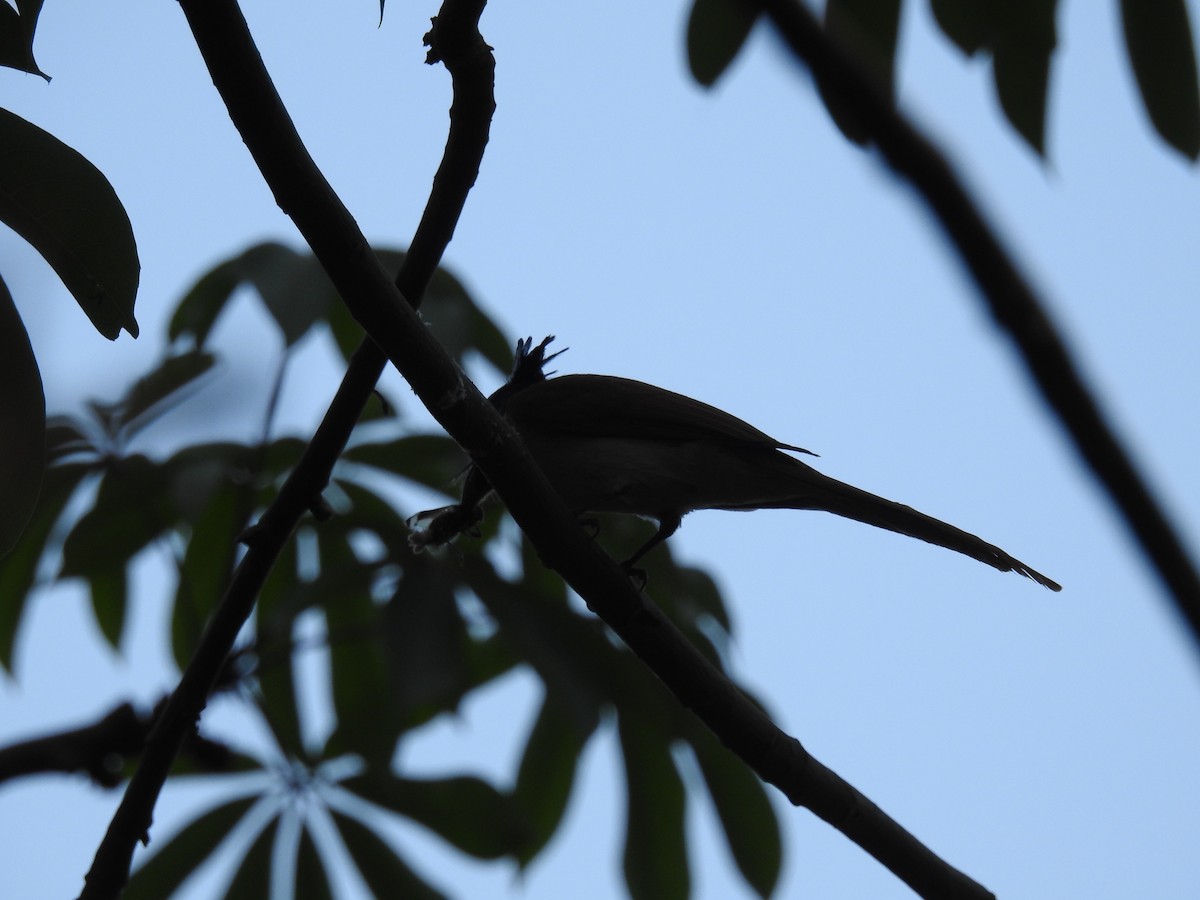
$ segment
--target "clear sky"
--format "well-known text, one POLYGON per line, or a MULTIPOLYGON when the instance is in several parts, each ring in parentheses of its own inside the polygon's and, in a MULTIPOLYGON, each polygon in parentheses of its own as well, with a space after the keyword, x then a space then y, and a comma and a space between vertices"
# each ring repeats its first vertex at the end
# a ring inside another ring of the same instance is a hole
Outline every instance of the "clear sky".
MULTIPOLYGON (((697 513, 671 541, 679 556, 713 571, 735 616, 734 672, 767 703, 780 725, 942 855, 1004 898, 1193 897, 1200 878, 1200 661, 1148 567, 1054 421, 913 193, 835 132, 808 81, 762 29, 713 92, 689 81, 682 51, 686 3, 493 4, 482 25, 496 51, 498 108, 488 157, 446 261, 512 336, 554 334, 570 349, 557 368, 637 377, 721 406, 781 439, 817 450, 822 471, 974 531, 1064 584, 1061 595, 938 549, 815 512, 697 513)), ((1031 275, 1113 420, 1194 549, 1200 546, 1200 419, 1195 410, 1200 191, 1197 172, 1152 135, 1124 60, 1115 3, 1062 3, 1044 163, 1001 120, 985 65, 966 61, 935 29, 925 2, 905 4, 898 82, 902 103, 948 150, 1031 275)), ((0 102, 79 149, 109 177, 131 214, 143 262, 139 341, 101 339, 44 265, 9 232, 0 234, 0 266, 28 323, 53 411, 73 405, 86 392, 108 397, 161 353, 166 313, 199 273, 258 239, 298 242, 225 116, 175 3, 139 0, 121 4, 46 4, 37 57, 54 81, 0 72, 0 102)), ((445 71, 424 66, 420 40, 436 5, 392 2, 381 30, 375 0, 335 3, 245 4, 260 49, 308 147, 372 241, 403 245, 417 222, 443 142, 449 91, 445 71)), ((123 698, 150 703, 174 682, 155 640, 163 629, 161 564, 147 560, 123 660, 102 645, 78 585, 42 593, 20 639, 15 679, 0 679, 0 743, 89 720, 123 698)), ((564 831, 520 881, 507 866, 474 864, 410 828, 395 835, 420 870, 457 897, 618 897, 622 780, 610 732, 590 747, 564 831)), ((0 789, 0 869, 12 897, 74 897, 118 798, 75 779, 38 778, 0 789)), ((403 749, 402 760, 416 772, 509 775, 537 698, 532 679, 515 675, 403 749)), ((779 897, 887 898, 911 895, 870 857, 812 816, 779 803, 788 852, 779 897)), ((231 435, 251 436, 277 350, 261 346, 258 312, 249 304, 220 325, 217 345, 231 354, 220 378, 245 388, 246 410, 217 410, 231 435)), ((746 897, 704 800, 689 805, 695 898, 746 897)), ((306 435, 318 419, 338 377, 315 345, 285 396, 284 425, 306 435)), ((176 789, 159 809, 164 830, 206 797, 176 789)), ((209 897, 216 875, 189 894, 209 897)))

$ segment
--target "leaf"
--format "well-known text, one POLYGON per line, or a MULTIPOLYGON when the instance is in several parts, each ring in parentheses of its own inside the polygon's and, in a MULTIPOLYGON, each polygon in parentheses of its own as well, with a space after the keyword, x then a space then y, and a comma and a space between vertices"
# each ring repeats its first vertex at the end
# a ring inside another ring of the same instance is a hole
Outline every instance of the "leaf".
POLYGON ((777 818, 761 782, 743 761, 716 740, 708 730, 696 726, 689 737, 692 748, 717 811, 729 846, 739 870, 760 897, 769 897, 778 883, 782 862, 782 842, 777 818))
MULTIPOLYGON (((825 29, 842 45, 857 57, 883 94, 891 99, 894 93, 894 69, 901 5, 900 0, 827 0, 825 8, 825 29)), ((836 89, 818 77, 817 85, 826 106, 839 129, 852 142, 863 145, 870 139, 870 133, 852 105, 845 103, 836 89)))
POLYGON ((530 837, 521 850, 518 861, 523 869, 546 846, 562 821, 573 787, 580 755, 599 718, 593 719, 592 729, 581 728, 572 716, 565 715, 548 693, 526 743, 519 769, 513 798, 530 826, 530 837))
POLYGON ((465 454, 453 440, 443 435, 412 435, 388 441, 358 444, 345 450, 341 458, 346 461, 372 466, 448 494, 453 491, 453 484, 464 472, 468 461, 465 454))
POLYGON ((632 900, 686 900, 691 890, 684 830, 685 796, 683 784, 671 756, 667 734, 650 718, 630 713, 632 705, 625 705, 618 716, 619 733, 627 782, 626 833, 622 867, 632 900))
POLYGON ((933 0, 933 11, 940 28, 969 56, 986 49, 993 54, 993 78, 1002 108, 1009 121, 1039 155, 1044 155, 1046 110, 1051 58, 1057 42, 1055 19, 1057 0, 1009 0, 1005 3, 986 0, 933 0))
POLYGON ((127 438, 143 429, 166 412, 177 406, 187 398, 185 389, 212 368, 216 358, 210 353, 194 350, 164 359, 156 369, 136 381, 117 404, 106 408, 109 420, 127 438))
POLYGON ((126 563, 174 522, 175 518, 162 467, 140 454, 113 461, 106 470, 93 507, 79 519, 64 542, 62 566, 58 577, 89 577, 94 573, 107 571, 116 563, 126 563))
POLYGON ((334 822, 349 853, 372 894, 375 898, 405 898, 409 900, 445 900, 445 895, 421 879, 388 844, 367 825, 350 816, 331 809, 334 822))
POLYGON ((220 264, 202 276, 185 295, 176 308, 168 327, 168 336, 171 342, 184 335, 192 337, 197 348, 203 347, 212 328, 221 311, 242 280, 238 258, 220 264))
POLYGON ((205 862, 259 798, 253 795, 241 797, 219 804, 198 817, 160 846, 147 861, 134 872, 122 896, 123 900, 160 900, 169 896, 201 865, 205 862))
POLYGON ((48 133, 5 110, 0 110, 0 219, 34 246, 52 267, 100 333, 114 341, 123 328, 136 338, 139 328, 132 313, 141 269, 129 218, 108 181, 88 160, 48 133))
POLYGON ((466 854, 482 859, 492 859, 508 856, 516 858, 528 835, 528 831, 511 798, 477 777, 465 776, 423 780, 405 778, 386 773, 367 773, 342 781, 339 786, 362 798, 420 823, 466 854))
POLYGON ((242 858, 224 896, 224 900, 263 900, 270 896, 272 858, 282 816, 276 814, 260 832, 242 858))
POLYGON ((115 565, 111 568, 91 573, 89 580, 93 612, 102 635, 114 650, 118 650, 126 616, 127 596, 126 570, 124 565, 115 565))
POLYGON ((687 25, 686 46, 689 68, 696 81, 704 87, 711 87, 726 70, 740 51, 755 23, 759 12, 754 5, 736 0, 694 0, 687 25))
POLYGON ((328 875, 314 841, 310 829, 306 827, 301 831, 299 847, 297 852, 294 900, 331 900, 332 896, 328 875))
POLYGON ((73 495, 80 482, 94 468, 88 464, 73 463, 50 467, 46 472, 36 507, 21 540, 13 551, 0 560, 0 665, 11 672, 15 636, 36 577, 39 563, 45 551, 48 540, 68 501, 73 495))
POLYGON ((249 249, 239 259, 240 271, 243 279, 250 281, 262 300, 264 305, 281 330, 286 345, 290 347, 302 338, 316 322, 324 320, 331 301, 331 286, 324 271, 311 255, 298 253, 280 244, 266 243, 249 249))
POLYGON ((49 82, 51 78, 39 69, 34 59, 33 50, 33 42, 37 21, 42 5, 42 0, 17 0, 16 9, 6 4, 0 4, 0 65, 39 75, 49 82))
POLYGON ((1155 128, 1166 142, 1193 161, 1200 155, 1200 87, 1197 80, 1197 66, 1187 6, 1184 0, 1121 0, 1121 11, 1126 47, 1144 105, 1155 128))
POLYGON ((47 418, 46 431, 46 449, 48 461, 54 463, 77 454, 95 455, 98 451, 90 436, 85 431, 81 422, 68 416, 56 415, 47 418))
POLYGON ((4 558, 17 543, 35 510, 46 464, 46 422, 44 394, 39 370, 25 328, 5 283, 0 278, 0 559, 4 558))
POLYGON ((294 538, 285 544, 260 593, 256 621, 258 664, 256 675, 263 700, 263 714, 282 752, 293 757, 305 756, 298 705, 299 701, 295 679, 294 622, 299 609, 294 597, 297 583, 297 543, 294 538))

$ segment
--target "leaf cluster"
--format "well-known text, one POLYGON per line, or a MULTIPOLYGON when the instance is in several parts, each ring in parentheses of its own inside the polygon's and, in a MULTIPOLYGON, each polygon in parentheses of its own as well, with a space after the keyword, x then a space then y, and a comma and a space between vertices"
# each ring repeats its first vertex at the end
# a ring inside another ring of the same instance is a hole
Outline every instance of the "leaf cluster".
MULTIPOLYGON (((229 770, 239 771, 238 789, 162 843, 134 876, 126 896, 167 897, 220 847, 236 846, 230 896, 264 896, 271 879, 294 880, 297 895, 328 896, 335 873, 325 869, 320 845, 337 840, 376 896, 443 896, 384 833, 394 816, 419 823, 468 856, 530 864, 561 825, 584 747, 604 729, 616 728, 627 778, 626 880, 633 897, 687 897, 686 772, 695 771, 712 797, 736 864, 748 883, 764 897, 773 890, 782 860, 778 825, 761 782, 679 706, 641 663, 579 605, 493 512, 483 524, 483 541, 464 541, 442 559, 413 555, 405 539, 405 489, 450 492, 466 458, 445 435, 415 432, 394 414, 362 426, 335 469, 327 494, 333 515, 305 519, 260 594, 251 633, 236 651, 218 688, 266 724, 271 743, 225 759, 221 774, 202 775, 186 754, 172 777, 206 777, 220 791, 229 770), (535 673, 544 691, 509 787, 468 774, 429 779, 406 774, 393 764, 403 738, 460 709, 466 697, 521 667, 535 673), (301 690, 297 673, 312 653, 328 660, 328 703, 301 690), (334 720, 330 733, 314 736, 306 721, 334 720), (501 574, 493 558, 507 556, 519 574, 501 574), (287 873, 272 869, 287 858, 287 873)), ((175 563, 170 642, 176 664, 183 669, 241 554, 238 538, 260 513, 304 449, 300 438, 279 435, 258 443, 212 442, 190 445, 158 458, 140 446, 144 430, 168 410, 186 412, 218 358, 210 340, 214 323, 242 287, 250 287, 278 325, 287 355, 312 333, 350 352, 361 337, 311 256, 264 243, 214 267, 185 294, 169 324, 175 350, 113 404, 90 403, 84 415, 50 419, 50 467, 26 536, 0 567, 0 662, 10 668, 16 632, 41 573, 86 582, 99 632, 119 650, 130 601, 129 567, 142 552, 165 552, 175 563)), ((652 561, 649 576, 677 623, 719 665, 730 628, 727 612, 711 577, 675 563, 665 551, 652 561)), ((422 310, 437 337, 461 362, 472 353, 503 370, 511 360, 510 344, 449 272, 438 270, 422 310)), ((644 540, 637 523, 604 520, 601 539, 620 554, 644 540)), ((400 263, 399 251, 379 251, 390 266, 400 263)))

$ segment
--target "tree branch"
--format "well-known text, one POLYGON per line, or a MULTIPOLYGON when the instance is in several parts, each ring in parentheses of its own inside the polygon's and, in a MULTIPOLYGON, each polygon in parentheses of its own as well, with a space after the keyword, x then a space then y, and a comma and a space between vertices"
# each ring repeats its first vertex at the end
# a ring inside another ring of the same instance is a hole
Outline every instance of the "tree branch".
POLYGON ((139 715, 130 703, 122 703, 93 724, 9 745, 0 749, 0 783, 10 779, 49 772, 86 773, 98 786, 114 788, 121 780, 121 759, 139 754, 150 726, 150 721, 139 715))
MULTIPOLYGON (((445 354, 384 272, 351 217, 312 162, 272 86, 234 0, 181 0, 181 5, 229 114, 281 206, 293 219, 354 315, 445 429, 479 464, 547 565, 557 570, 588 604, 716 735, 767 781, 847 834, 925 896, 989 897, 989 893, 933 855, 847 783, 807 754, 798 742, 784 734, 634 589, 625 573, 592 543, 534 464, 515 433, 445 354)), ((125 882, 136 841, 145 835, 156 799, 182 735, 194 725, 217 670, 253 606, 254 598, 281 544, 314 494, 304 489, 299 467, 266 518, 154 734, 93 864, 83 895, 90 900, 117 896, 125 882)), ((341 389, 301 465, 319 455, 306 474, 327 474, 340 448, 335 448, 337 427, 352 427, 340 402, 353 391, 341 389)), ((367 368, 359 362, 371 349, 360 348, 347 376, 367 368)))
POLYGON ((823 87, 840 95, 843 103, 853 109, 890 166, 915 186, 971 273, 997 323, 1012 337, 1043 397, 1073 439, 1075 447, 1120 510, 1127 525, 1175 601, 1176 608, 1191 629, 1193 640, 1200 644, 1200 577, 1179 536, 1110 426, 1034 290, 966 190, 947 158, 882 95, 864 68, 822 28, 807 7, 798 0, 743 0, 764 10, 795 55, 808 65, 823 87))

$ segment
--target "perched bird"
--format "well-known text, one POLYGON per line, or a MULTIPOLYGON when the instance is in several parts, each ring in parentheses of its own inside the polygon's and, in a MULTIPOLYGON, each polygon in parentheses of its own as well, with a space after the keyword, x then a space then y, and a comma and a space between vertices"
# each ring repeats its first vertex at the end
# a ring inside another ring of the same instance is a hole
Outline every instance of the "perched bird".
MULTIPOLYGON (((613 376, 573 375, 547 378, 543 367, 558 354, 545 354, 553 335, 534 348, 531 338, 518 342, 516 362, 510 380, 489 398, 519 433, 533 457, 573 513, 630 513, 658 521, 658 531, 622 565, 627 569, 677 530, 684 515, 698 509, 748 510, 774 508, 822 510, 951 549, 1005 572, 1014 571, 1058 592, 1060 585, 998 548, 969 533, 910 508, 830 478, 782 451, 815 455, 800 447, 782 443, 734 416, 696 400, 645 383, 613 376)), ((484 474, 473 465, 467 471, 460 504, 416 514, 409 524, 423 528, 409 538, 414 550, 442 544, 473 528, 481 516, 479 506, 492 491, 484 474)))

